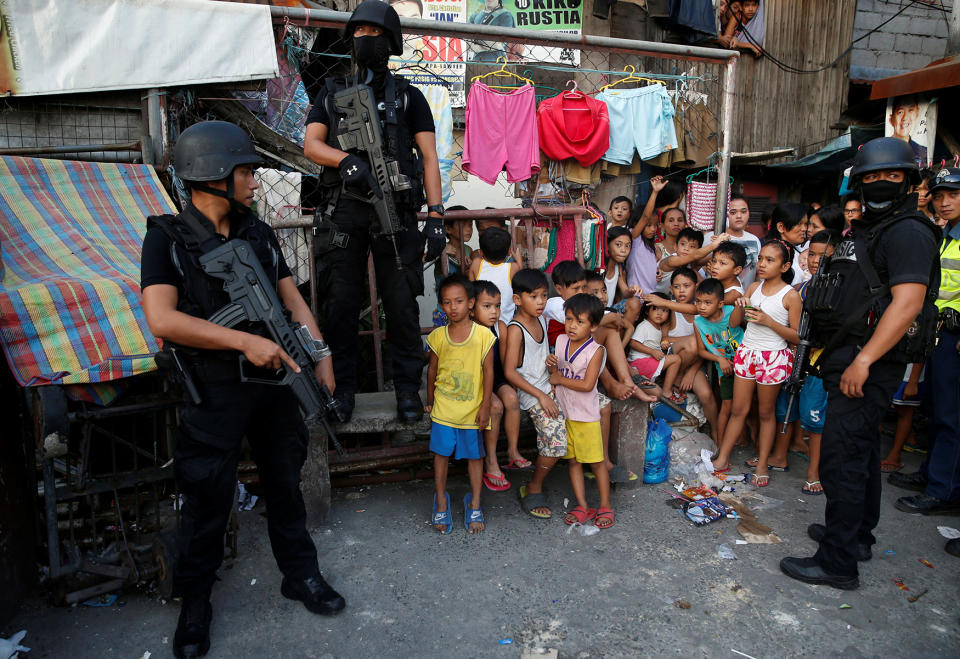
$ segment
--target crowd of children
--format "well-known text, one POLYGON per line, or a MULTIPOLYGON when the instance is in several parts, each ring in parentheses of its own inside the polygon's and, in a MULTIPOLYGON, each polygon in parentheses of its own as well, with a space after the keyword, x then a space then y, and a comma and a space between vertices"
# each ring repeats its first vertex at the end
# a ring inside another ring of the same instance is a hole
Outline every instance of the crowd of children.
MULTIPOLYGON (((712 464, 720 475, 730 470, 732 449, 751 437, 758 455, 745 463, 753 470, 749 481, 760 488, 770 484, 770 472, 788 471, 788 452, 802 452, 810 457, 803 493, 822 494, 818 473, 820 435, 826 413, 826 394, 821 380, 809 374, 790 411, 784 385, 792 372, 802 306, 810 280, 841 237, 849 213, 837 206, 805 206, 788 202, 777 204, 769 214, 764 241, 746 229, 751 213, 745 197, 731 195, 725 233, 706 235, 686 225, 681 189, 660 177, 652 178, 650 200, 639 214, 628 197, 617 197, 610 203, 606 235, 606 260, 602 272, 586 272, 576 260, 553 264, 552 286, 542 271, 525 267, 502 221, 478 220, 479 250, 472 253, 456 245, 472 232, 450 223, 447 276, 438 275, 438 306, 443 322, 429 337, 428 405, 434 425, 430 448, 436 455, 435 527, 446 533, 453 527, 445 479, 448 456, 468 459, 471 489, 464 501, 465 524, 470 533, 482 530, 481 490, 504 491, 512 487, 506 471, 528 471, 531 479, 518 489, 523 510, 536 518, 553 516, 542 487, 555 463, 567 459, 575 505, 565 517, 567 524, 593 522, 598 528, 610 528, 616 519, 610 500, 610 483, 635 481, 636 475, 609 460, 610 398, 665 399, 681 406, 691 392, 697 397, 718 449, 712 464), (518 450, 521 414, 527 413, 536 431, 538 456, 532 464, 518 450), (584 484, 588 476, 598 484, 597 507, 589 507, 584 484), (501 426, 507 438, 507 463, 498 465, 497 447, 501 426)), ((910 435, 912 414, 922 379, 922 366, 912 365, 895 400, 900 416, 894 448, 882 464, 891 471, 901 467, 900 452, 910 435)))

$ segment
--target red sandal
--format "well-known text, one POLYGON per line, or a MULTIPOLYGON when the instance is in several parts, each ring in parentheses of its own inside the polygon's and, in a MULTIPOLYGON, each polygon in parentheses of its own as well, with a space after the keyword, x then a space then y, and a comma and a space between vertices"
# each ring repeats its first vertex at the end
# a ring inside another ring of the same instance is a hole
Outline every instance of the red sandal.
POLYGON ((595 518, 597 514, 596 509, 591 508, 587 509, 579 505, 569 511, 564 520, 567 525, 571 525, 578 523, 582 524, 595 518))
POLYGON ((613 508, 599 508, 594 519, 594 525, 602 530, 610 528, 614 525, 615 515, 613 508), (602 519, 609 520, 609 524, 603 525, 597 524, 597 521, 602 519))

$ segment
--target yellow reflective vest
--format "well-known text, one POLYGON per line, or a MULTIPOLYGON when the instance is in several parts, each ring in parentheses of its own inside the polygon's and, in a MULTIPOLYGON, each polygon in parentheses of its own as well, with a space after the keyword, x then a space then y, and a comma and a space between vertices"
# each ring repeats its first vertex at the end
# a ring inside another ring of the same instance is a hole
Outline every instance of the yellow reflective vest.
POLYGON ((960 225, 955 224, 947 233, 940 250, 941 280, 939 293, 936 305, 941 312, 949 308, 960 313, 960 236, 951 237, 951 234, 960 234, 960 225))

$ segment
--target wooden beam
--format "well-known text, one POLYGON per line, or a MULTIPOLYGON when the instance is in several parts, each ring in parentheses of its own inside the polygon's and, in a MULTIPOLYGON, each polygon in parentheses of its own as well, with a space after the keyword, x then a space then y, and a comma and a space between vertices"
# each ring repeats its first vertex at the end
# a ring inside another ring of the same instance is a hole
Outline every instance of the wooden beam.
POLYGON ((316 174, 321 171, 320 166, 312 162, 304 155, 302 147, 268 127, 249 111, 240 101, 212 99, 202 99, 202 102, 222 119, 236 123, 251 135, 255 143, 268 153, 274 154, 287 164, 291 165, 303 173, 308 174, 316 174))

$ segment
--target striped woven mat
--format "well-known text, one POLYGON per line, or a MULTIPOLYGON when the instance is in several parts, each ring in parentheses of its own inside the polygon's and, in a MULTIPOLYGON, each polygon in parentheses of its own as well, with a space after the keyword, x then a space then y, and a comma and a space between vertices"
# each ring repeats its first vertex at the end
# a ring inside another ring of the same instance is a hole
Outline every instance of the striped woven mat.
POLYGON ((105 383, 155 370, 152 354, 158 347, 145 322, 139 287, 141 246, 148 215, 177 212, 150 165, 107 164, 12 157, 1 157, 0 170, 0 342, 14 377, 21 386, 89 384, 87 399, 106 404, 116 390, 105 383))

